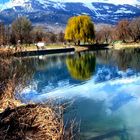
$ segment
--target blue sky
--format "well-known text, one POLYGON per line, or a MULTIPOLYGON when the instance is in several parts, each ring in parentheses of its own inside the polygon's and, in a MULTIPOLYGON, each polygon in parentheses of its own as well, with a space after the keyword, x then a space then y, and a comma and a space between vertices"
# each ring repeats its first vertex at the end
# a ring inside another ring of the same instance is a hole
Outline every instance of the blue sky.
POLYGON ((10 1, 8 0, 0 0, 0 3, 4 3, 10 1))

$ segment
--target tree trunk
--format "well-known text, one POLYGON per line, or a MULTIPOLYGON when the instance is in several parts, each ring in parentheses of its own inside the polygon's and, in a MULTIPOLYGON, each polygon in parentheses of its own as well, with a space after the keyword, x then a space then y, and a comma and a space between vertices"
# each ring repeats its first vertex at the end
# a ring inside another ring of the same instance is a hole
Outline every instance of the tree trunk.
POLYGON ((78 46, 80 46, 80 40, 78 40, 78 46))

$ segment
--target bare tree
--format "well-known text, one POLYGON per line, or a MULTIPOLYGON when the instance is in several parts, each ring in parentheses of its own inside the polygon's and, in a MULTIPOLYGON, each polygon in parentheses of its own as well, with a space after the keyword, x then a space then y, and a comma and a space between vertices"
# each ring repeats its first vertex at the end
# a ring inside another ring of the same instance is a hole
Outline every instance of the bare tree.
POLYGON ((5 43, 5 27, 3 22, 1 22, 0 25, 0 45, 4 45, 5 43))
POLYGON ((129 27, 131 31, 131 34, 130 35, 133 41, 135 42, 140 41, 140 16, 139 18, 133 19, 130 23, 129 27))
POLYGON ((11 30, 10 26, 7 25, 5 28, 5 42, 8 46, 10 44, 11 34, 11 30))
POLYGON ((58 35, 58 41, 60 42, 64 42, 64 33, 61 31, 58 35))
POLYGON ((126 40, 129 40, 130 33, 130 29, 129 26, 130 22, 127 20, 123 20, 121 21, 120 21, 116 27, 116 32, 118 39, 124 41, 122 42, 126 42, 126 40))
POLYGON ((21 43, 28 43, 30 40, 30 33, 32 29, 32 24, 29 19, 28 19, 25 17, 19 17, 21 18, 17 18, 12 24, 12 33, 15 37, 17 43, 19 39, 21 43))
POLYGON ((37 26, 39 27, 34 27, 31 33, 32 38, 31 36, 32 39, 32 43, 39 42, 39 41, 43 41, 45 37, 45 33, 46 34, 41 26, 37 26))
POLYGON ((102 35, 105 43, 110 43, 112 40, 112 28, 108 26, 104 27, 103 27, 102 31, 102 35))
POLYGON ((51 32, 49 38, 51 43, 56 43, 57 42, 57 38, 56 34, 52 33, 51 32))
POLYGON ((96 43, 111 43, 113 39, 112 34, 113 36, 112 31, 113 33, 113 28, 109 26, 103 26, 97 33, 96 31, 96 35, 94 36, 96 36, 95 41, 96 39, 96 43))
POLYGON ((95 34, 95 41, 98 45, 98 43, 103 43, 102 35, 102 31, 100 30, 101 31, 96 31, 95 34))

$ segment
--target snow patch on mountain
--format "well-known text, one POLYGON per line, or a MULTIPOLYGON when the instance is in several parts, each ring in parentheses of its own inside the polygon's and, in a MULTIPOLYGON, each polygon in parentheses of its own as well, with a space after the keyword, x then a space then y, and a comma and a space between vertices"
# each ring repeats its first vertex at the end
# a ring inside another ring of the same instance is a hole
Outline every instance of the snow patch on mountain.
POLYGON ((84 3, 83 5, 87 7, 98 16, 100 16, 100 13, 98 13, 96 8, 94 7, 92 3, 84 3))
POLYGON ((28 8, 29 10, 33 10, 32 5, 30 0, 10 0, 10 1, 0 5, 2 11, 3 10, 8 9, 21 6, 22 7, 28 8))
POLYGON ((57 9, 61 9, 65 10, 65 5, 63 3, 57 2, 59 3, 56 3, 52 6, 57 9))
POLYGON ((132 13, 130 14, 134 14, 136 13, 128 10, 124 10, 120 9, 118 10, 114 13, 119 14, 126 13, 127 14, 132 13))
MULTIPOLYGON (((90 3, 98 2, 101 3, 108 3, 118 5, 122 5, 126 4, 131 5, 139 5, 140 3, 140 1, 138 0, 37 0, 38 2, 42 4, 46 4, 47 2, 60 3, 60 4, 65 3, 76 3, 78 2, 87 4, 90 3)), ((10 1, 5 3, 5 4, 10 6, 21 6, 25 3, 27 2, 31 2, 33 0, 8 0, 10 1)))
POLYGON ((120 4, 121 5, 125 4, 132 5, 140 4, 140 1, 138 0, 52 0, 50 1, 59 2, 65 2, 63 3, 70 2, 74 2, 78 3, 76 2, 87 3, 95 3, 93 2, 105 3, 116 4, 116 5, 120 4))
MULTIPOLYGON (((35 3, 41 4, 43 8, 46 8, 51 5, 53 7, 57 9, 61 9, 65 10, 65 4, 68 3, 75 3, 79 2, 83 4, 84 6, 88 8, 94 13, 99 16, 100 16, 100 13, 99 13, 94 5, 95 2, 111 4, 118 5, 125 5, 123 4, 132 5, 140 5, 140 1, 138 0, 120 0, 122 1, 118 0, 9 0, 9 2, 7 2, 4 4, 0 4, 0 11, 7 9, 8 9, 21 6, 21 7, 26 8, 27 11, 31 11, 36 10, 32 8, 32 4, 35 3)), ((103 7, 107 10, 109 10, 109 7, 107 6, 103 7)))
POLYGON ((32 22, 37 23, 46 23, 50 24, 54 23, 65 24, 69 17, 77 15, 86 14, 90 16, 96 23, 107 23, 115 24, 119 21, 125 18, 131 19, 140 15, 140 6, 138 6, 140 2, 139 0, 123 0, 119 1, 115 0, 85 0, 74 0, 76 1, 70 0, 10 0, 10 1, 2 5, 0 5, 0 12, 1 12, 0 16, 1 20, 11 23, 13 19, 14 19, 20 15, 23 16, 28 16, 31 20, 32 22), (137 6, 131 5, 129 4, 137 4, 137 6), (125 5, 120 5, 120 4, 124 4, 125 5))

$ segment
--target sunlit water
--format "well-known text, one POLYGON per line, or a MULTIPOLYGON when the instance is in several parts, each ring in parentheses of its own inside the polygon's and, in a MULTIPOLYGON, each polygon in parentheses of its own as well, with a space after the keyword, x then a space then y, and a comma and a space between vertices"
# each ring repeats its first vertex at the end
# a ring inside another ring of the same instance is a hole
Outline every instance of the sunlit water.
POLYGON ((69 102, 70 100, 71 106, 67 110, 65 114, 65 119, 70 120, 75 118, 80 124, 81 133, 80 134, 79 139, 88 140, 140 140, 140 73, 140 50, 108 51, 104 51, 69 54, 65 55, 42 56, 31 58, 24 58, 28 63, 28 68, 32 70, 32 75, 31 81, 28 82, 28 85, 21 93, 19 98, 24 102, 30 102, 45 103, 48 99, 52 99, 61 102, 69 102))

